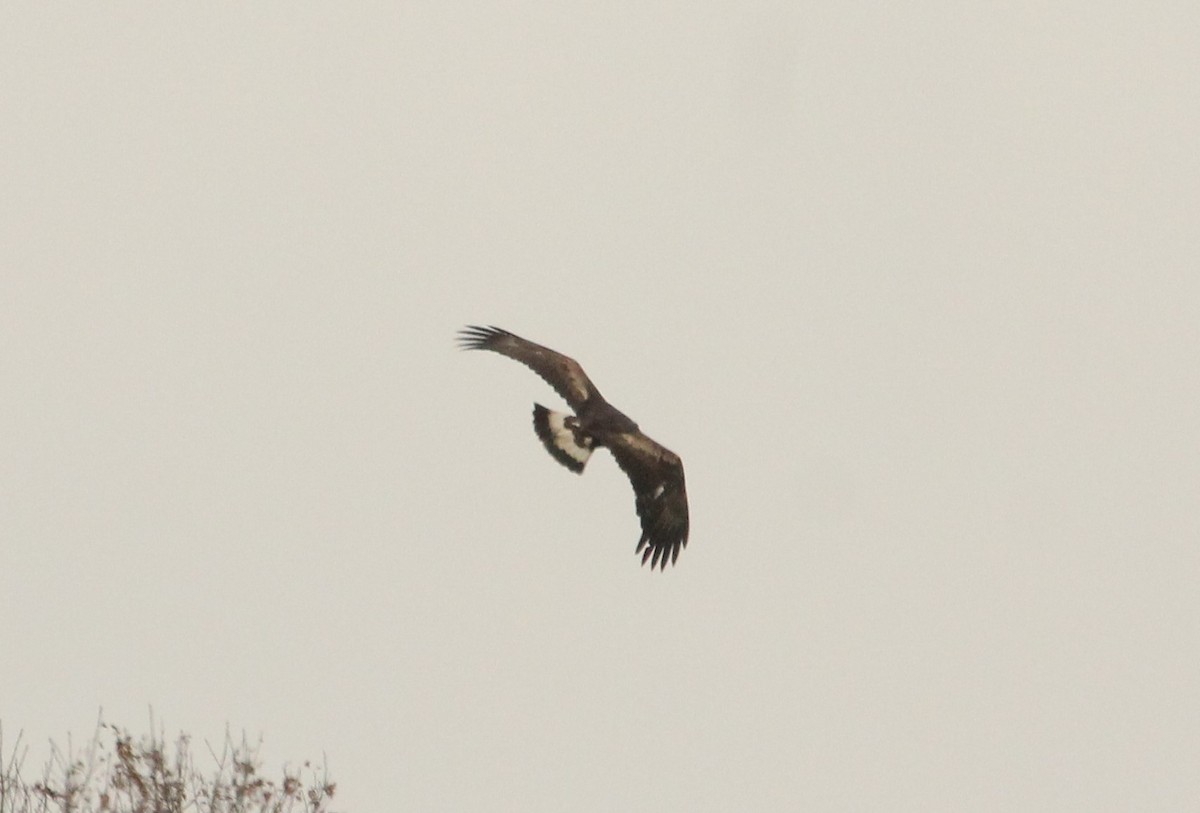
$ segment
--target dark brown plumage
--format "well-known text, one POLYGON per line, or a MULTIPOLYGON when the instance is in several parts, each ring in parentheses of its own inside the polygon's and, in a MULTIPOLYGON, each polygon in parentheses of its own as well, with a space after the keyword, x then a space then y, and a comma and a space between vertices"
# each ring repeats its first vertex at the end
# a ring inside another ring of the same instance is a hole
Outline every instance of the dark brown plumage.
POLYGON ((567 403, 575 414, 559 413, 535 403, 533 415, 534 431, 552 457, 573 472, 581 474, 594 448, 608 448, 631 482, 635 493, 635 504, 642 531, 636 550, 653 568, 673 564, 687 541, 689 528, 688 509, 683 467, 679 457, 642 433, 637 424, 606 401, 575 360, 496 327, 469 326, 459 332, 459 345, 464 349, 491 350, 525 364, 545 380, 567 403))

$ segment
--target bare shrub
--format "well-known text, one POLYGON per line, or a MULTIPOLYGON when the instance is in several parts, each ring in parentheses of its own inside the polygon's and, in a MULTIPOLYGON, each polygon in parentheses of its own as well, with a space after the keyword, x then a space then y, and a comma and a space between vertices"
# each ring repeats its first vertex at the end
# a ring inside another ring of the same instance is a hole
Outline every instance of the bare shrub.
POLYGON ((326 766, 317 767, 306 761, 297 770, 284 767, 280 781, 263 777, 258 754, 261 742, 251 744, 244 736, 236 743, 227 730, 219 753, 206 743, 214 767, 207 773, 196 768, 190 737, 182 734, 170 745, 162 733, 154 733, 153 717, 150 735, 136 740, 128 731, 100 720, 89 745, 77 751, 69 739, 65 752, 51 741, 50 755, 37 779, 27 780, 22 771, 28 751, 19 733, 11 751, 6 751, 0 727, 0 813, 327 813, 337 785, 328 779, 326 766))

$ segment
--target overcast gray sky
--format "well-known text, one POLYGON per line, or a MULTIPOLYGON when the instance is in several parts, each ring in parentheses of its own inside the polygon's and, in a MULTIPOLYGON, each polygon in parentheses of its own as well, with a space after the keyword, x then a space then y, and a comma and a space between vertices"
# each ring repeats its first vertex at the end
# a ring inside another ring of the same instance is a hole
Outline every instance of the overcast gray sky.
POLYGON ((0 721, 32 742, 88 736, 96 714, 142 731, 150 704, 170 731, 219 740, 226 724, 265 737, 267 766, 327 753, 343 809, 355 811, 1194 810, 1200 799, 1200 14, 1193 3, 438 3, 8 4, 0 14, 0 427, 0 721), (493 323, 577 357, 607 396, 685 461, 692 512, 691 544, 665 574, 639 567, 630 485, 603 452, 578 479, 548 457, 530 430, 531 402, 561 403, 531 372, 500 356, 455 351, 452 333, 466 322, 493 323))

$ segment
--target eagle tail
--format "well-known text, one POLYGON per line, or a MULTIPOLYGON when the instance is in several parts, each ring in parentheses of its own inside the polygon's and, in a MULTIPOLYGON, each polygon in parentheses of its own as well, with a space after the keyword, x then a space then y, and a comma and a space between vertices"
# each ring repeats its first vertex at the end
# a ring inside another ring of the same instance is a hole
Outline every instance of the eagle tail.
POLYGON ((543 406, 535 403, 533 413, 533 424, 536 434, 552 457, 571 471, 581 474, 593 450, 593 439, 577 433, 572 426, 576 421, 575 416, 550 410, 543 406))

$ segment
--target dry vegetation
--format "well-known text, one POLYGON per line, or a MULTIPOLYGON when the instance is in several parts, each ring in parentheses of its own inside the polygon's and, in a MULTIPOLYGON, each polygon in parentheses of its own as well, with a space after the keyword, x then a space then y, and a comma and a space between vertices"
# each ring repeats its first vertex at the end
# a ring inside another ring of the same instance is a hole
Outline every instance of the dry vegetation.
POLYGON ((337 785, 329 781, 324 766, 319 770, 307 761, 297 770, 284 769, 279 782, 260 775, 259 744, 235 743, 228 733, 219 752, 205 743, 212 764, 209 772, 200 771, 194 762, 190 738, 181 734, 171 746, 161 733, 135 740, 128 731, 100 721, 90 743, 77 753, 69 742, 65 752, 51 742, 49 759, 34 779, 22 773, 28 750, 19 737, 8 751, 0 728, 0 813, 259 813, 327 813, 337 785))

